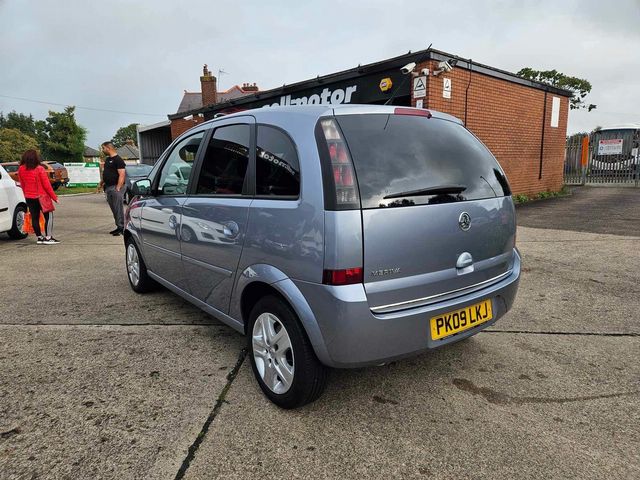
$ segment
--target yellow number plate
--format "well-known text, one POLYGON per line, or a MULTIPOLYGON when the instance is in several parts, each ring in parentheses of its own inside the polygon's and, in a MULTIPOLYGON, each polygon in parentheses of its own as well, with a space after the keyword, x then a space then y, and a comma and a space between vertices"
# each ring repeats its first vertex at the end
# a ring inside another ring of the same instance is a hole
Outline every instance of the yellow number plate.
POLYGON ((460 310, 445 313, 430 319, 431 338, 434 340, 440 339, 475 327, 492 319, 492 305, 491 300, 487 300, 460 310))

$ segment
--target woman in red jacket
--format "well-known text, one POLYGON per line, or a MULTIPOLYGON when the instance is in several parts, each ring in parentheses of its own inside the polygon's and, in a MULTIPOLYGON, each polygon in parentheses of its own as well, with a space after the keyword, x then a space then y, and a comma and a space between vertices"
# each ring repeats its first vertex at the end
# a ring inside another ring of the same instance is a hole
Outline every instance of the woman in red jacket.
POLYGON ((40 156, 36 150, 31 149, 26 151, 22 156, 18 173, 19 181, 23 191, 31 217, 33 229, 37 237, 37 244, 56 244, 60 242, 52 237, 53 221, 53 211, 49 212, 43 212, 41 207, 40 196, 47 196, 53 201, 58 202, 58 198, 52 188, 44 168, 40 165, 41 161, 40 156), (41 230, 39 221, 41 210, 45 219, 45 230, 44 235, 41 230))

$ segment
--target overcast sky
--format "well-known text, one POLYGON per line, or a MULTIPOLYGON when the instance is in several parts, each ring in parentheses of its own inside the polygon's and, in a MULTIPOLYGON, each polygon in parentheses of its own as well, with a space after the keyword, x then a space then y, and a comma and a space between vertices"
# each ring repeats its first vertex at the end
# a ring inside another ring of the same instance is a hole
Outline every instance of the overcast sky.
POLYGON ((525 65, 537 69, 553 69, 591 81, 593 88, 587 102, 597 104, 597 111, 570 111, 568 133, 590 130, 596 126, 640 121, 640 0, 545 0, 427 1, 379 0, 331 2, 273 1, 199 1, 182 2, 167 0, 89 2, 85 0, 0 0, 0 111, 30 113, 39 119, 45 118, 49 109, 60 110, 64 107, 8 98, 13 97, 77 106, 77 121, 88 130, 87 144, 95 148, 119 128, 133 122, 148 124, 166 119, 166 114, 176 112, 184 90, 199 91, 202 66, 205 62, 216 76, 219 68, 229 73, 219 79, 221 89, 245 82, 257 82, 261 89, 267 89, 426 48, 431 43, 440 50, 515 73, 525 65), (119 113, 82 109, 78 107, 131 112, 119 113))

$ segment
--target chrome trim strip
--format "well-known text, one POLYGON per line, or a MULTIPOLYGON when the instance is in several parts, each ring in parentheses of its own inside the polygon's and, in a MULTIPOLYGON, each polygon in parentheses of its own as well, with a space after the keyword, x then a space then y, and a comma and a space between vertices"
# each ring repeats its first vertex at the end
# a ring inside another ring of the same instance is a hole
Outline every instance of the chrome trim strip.
POLYGON ((499 281, 509 276, 513 273, 513 268, 504 273, 479 283, 466 287, 426 297, 407 301, 370 308, 373 313, 391 313, 400 310, 424 306, 434 302, 440 298, 450 296, 454 294, 460 294, 460 295, 473 292, 481 289, 499 281))

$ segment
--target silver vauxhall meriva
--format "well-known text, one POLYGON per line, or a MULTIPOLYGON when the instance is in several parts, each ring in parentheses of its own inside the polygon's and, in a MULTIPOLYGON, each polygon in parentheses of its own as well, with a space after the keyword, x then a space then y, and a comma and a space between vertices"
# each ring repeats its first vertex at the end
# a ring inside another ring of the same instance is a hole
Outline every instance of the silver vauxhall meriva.
POLYGON ((515 247, 516 226, 513 201, 505 174, 489 150, 454 117, 422 109, 362 105, 263 108, 226 116, 198 125, 175 140, 158 161, 148 179, 136 181, 126 221, 126 263, 131 287, 143 293, 159 283, 247 336, 249 356, 257 381, 267 397, 282 408, 295 408, 319 398, 326 384, 327 367, 352 367, 379 364, 462 340, 492 324, 512 307, 520 276, 520 257, 515 247))

